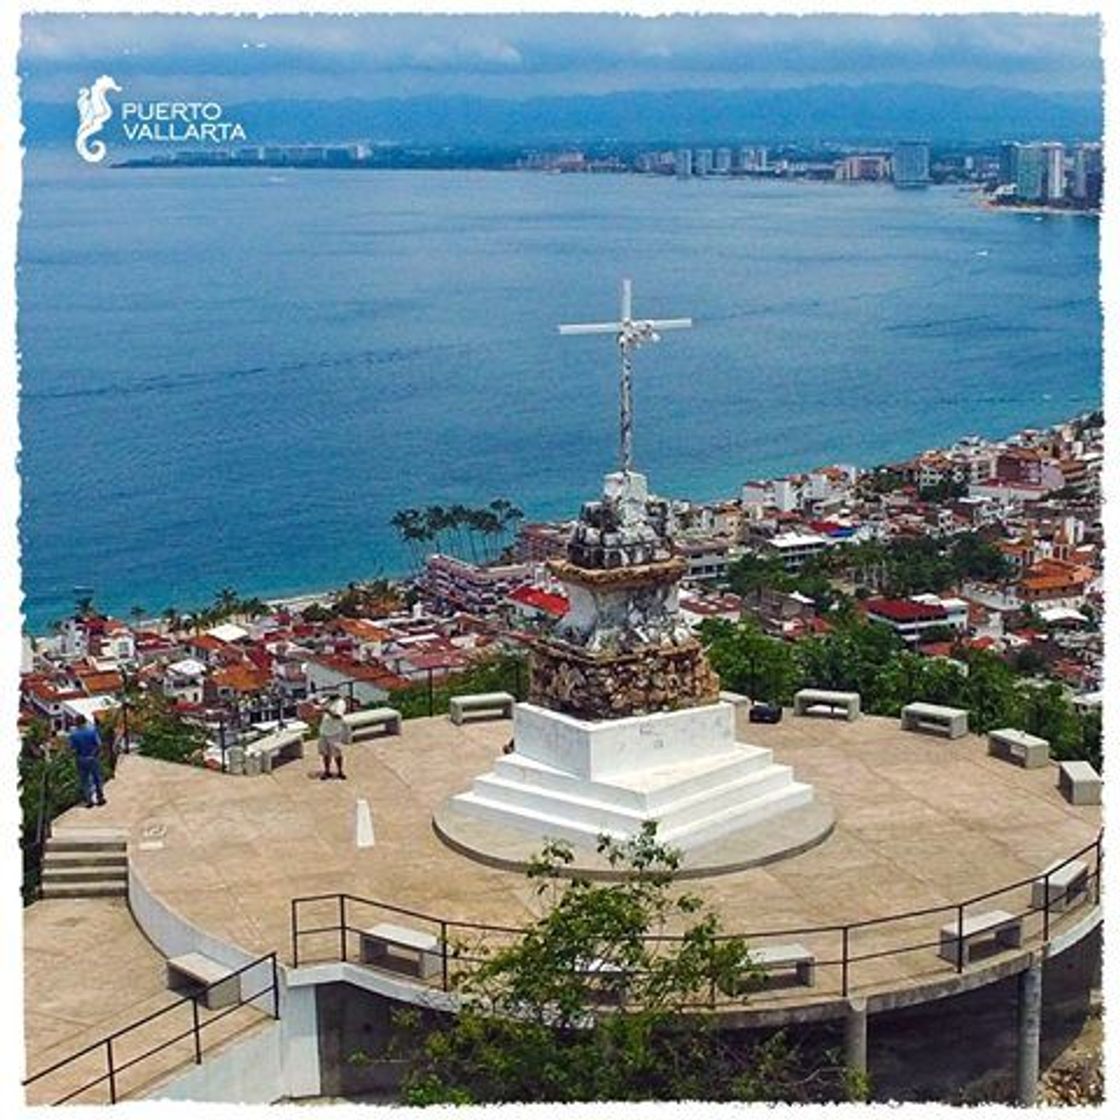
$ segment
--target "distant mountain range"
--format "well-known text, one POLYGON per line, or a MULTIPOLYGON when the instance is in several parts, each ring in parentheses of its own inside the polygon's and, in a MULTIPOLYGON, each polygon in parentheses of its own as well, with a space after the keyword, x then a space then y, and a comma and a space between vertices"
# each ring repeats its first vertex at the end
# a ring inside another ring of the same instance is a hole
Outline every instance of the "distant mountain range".
MULTIPOLYGON (((832 85, 770 90, 751 89, 621 93, 505 100, 466 96, 439 96, 368 100, 250 102, 224 105, 226 119, 241 120, 250 142, 340 141, 361 139, 415 145, 435 145, 682 144, 751 142, 812 144, 821 142, 880 143, 918 136, 937 144, 994 142, 1003 139, 1097 139, 1103 129, 1103 107, 1100 93, 1040 93, 992 87, 970 89, 933 85, 872 84, 859 86, 832 85)), ((23 106, 28 145, 66 141, 73 137, 77 113, 73 104, 33 102, 23 106)), ((114 118, 105 131, 110 140, 119 120, 114 118)))

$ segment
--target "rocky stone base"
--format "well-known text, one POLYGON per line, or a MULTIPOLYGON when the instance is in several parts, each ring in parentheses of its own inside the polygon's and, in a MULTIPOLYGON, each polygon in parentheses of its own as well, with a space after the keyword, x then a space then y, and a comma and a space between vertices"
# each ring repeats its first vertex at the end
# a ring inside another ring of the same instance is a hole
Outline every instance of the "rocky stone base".
POLYGON ((690 639, 680 645, 651 647, 625 653, 594 655, 564 643, 543 639, 536 644, 530 657, 530 703, 587 720, 612 719, 690 708, 718 701, 719 678, 709 665, 700 644, 690 639))

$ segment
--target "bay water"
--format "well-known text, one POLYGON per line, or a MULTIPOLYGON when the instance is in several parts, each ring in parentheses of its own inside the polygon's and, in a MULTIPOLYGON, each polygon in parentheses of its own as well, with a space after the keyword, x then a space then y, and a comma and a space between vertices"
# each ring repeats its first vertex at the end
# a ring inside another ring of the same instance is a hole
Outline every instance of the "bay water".
POLYGON ((558 323, 615 319, 622 276, 633 278, 635 314, 696 320, 635 355, 635 461, 659 494, 698 499, 735 496, 743 481, 838 462, 872 466, 971 434, 999 436, 1099 406, 1101 393, 1098 223, 1083 217, 989 213, 958 187, 899 192, 888 186, 497 172, 395 172, 198 168, 137 170, 86 166, 68 153, 26 156, 18 266, 22 509, 20 533, 27 628, 38 633, 73 607, 75 586, 90 587, 99 606, 120 614, 204 605, 224 585, 261 597, 292 594, 405 571, 409 556, 388 521, 402 507, 512 499, 531 518, 571 517, 617 463, 618 355, 609 337, 559 337, 558 323))

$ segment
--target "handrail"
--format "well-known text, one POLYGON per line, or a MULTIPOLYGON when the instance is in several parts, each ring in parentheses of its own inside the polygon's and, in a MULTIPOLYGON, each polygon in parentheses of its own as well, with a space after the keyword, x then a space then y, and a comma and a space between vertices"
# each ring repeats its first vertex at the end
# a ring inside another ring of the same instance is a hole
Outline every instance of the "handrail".
MULTIPOLYGON (((1042 944, 1050 943, 1052 908, 1049 883, 1054 874, 1091 851, 1095 853, 1095 866, 1086 873, 1085 890, 1099 902, 1102 859, 1103 828, 1092 841, 1042 872, 969 897, 964 900, 845 923, 761 930, 741 933, 719 933, 717 940, 740 938, 748 942, 780 937, 839 934, 841 938, 841 956, 817 962, 818 966, 841 967, 841 994, 846 997, 850 991, 850 971, 852 965, 863 961, 896 956, 938 946, 941 940, 924 940, 867 953, 852 953, 851 942, 852 933, 871 928, 939 914, 954 914, 958 925, 956 971, 962 973, 964 966, 964 914, 967 908, 991 898, 1041 882, 1044 886, 1042 906, 1032 905, 1012 916, 1021 919, 1036 913, 1042 917, 1042 944)), ((395 904, 342 892, 298 897, 291 899, 291 947, 293 966, 299 967, 299 939, 316 934, 338 933, 339 937, 338 959, 347 960, 346 935, 360 929, 347 921, 347 904, 366 906, 419 919, 439 926, 442 962, 440 987, 449 991, 447 931, 456 929, 498 934, 522 934, 525 928, 449 919, 395 904), (300 928, 300 906, 334 901, 339 909, 337 923, 300 928)), ((643 939, 648 943, 682 942, 683 934, 652 934, 643 939)), ((470 964, 474 958, 454 953, 456 961, 470 964)))
POLYGON ((193 1035, 195 1042, 195 1064, 201 1064, 203 1053, 201 1030, 268 993, 272 995, 272 1018, 279 1019, 279 987, 277 967, 277 954, 275 950, 242 966, 210 984, 204 985, 199 993, 185 996, 102 1037, 24 1079, 20 1085, 26 1087, 101 1048, 106 1050, 106 1072, 51 1103, 61 1104, 105 1081, 109 1082, 110 1103, 117 1103, 116 1077, 121 1072, 193 1035), (122 1064, 115 1063, 113 1055, 113 1042, 125 1035, 187 1004, 192 1004, 192 1027, 157 1045, 122 1064), (215 1014, 203 1022, 198 1016, 198 1004, 213 987, 267 963, 271 965, 270 981, 263 988, 248 995, 239 992, 237 1002, 215 1014))

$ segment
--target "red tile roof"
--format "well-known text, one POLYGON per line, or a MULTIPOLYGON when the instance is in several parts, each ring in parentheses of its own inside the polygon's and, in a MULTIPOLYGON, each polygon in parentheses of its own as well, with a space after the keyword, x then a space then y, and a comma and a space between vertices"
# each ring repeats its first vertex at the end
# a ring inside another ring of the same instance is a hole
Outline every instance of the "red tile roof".
POLYGON ((530 586, 522 586, 509 593, 508 598, 523 604, 543 611, 556 617, 561 617, 567 613, 569 606, 569 600, 565 596, 530 586))
POLYGON ((865 602, 865 607, 868 612, 895 622, 910 622, 943 620, 947 617, 947 612, 939 605, 920 603, 907 599, 869 598, 865 602))

